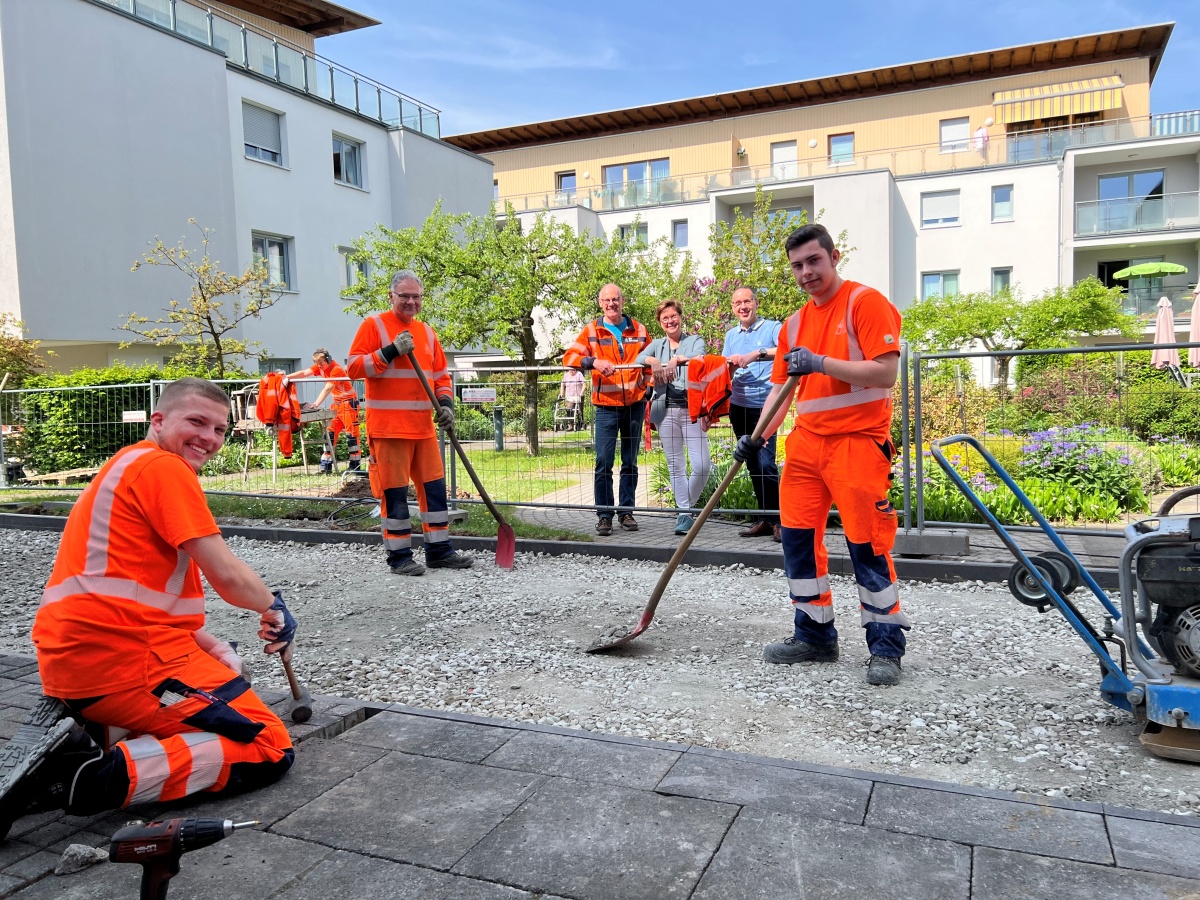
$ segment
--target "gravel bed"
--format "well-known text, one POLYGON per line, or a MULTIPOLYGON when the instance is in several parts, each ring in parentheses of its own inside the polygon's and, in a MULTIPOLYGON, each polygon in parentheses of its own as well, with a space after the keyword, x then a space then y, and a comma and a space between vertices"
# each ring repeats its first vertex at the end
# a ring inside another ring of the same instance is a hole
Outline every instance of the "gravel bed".
MULTIPOLYGON (((1154 757, 1140 746, 1132 717, 1100 700, 1096 660, 1060 617, 1023 607, 1001 585, 901 583, 902 600, 913 623, 901 686, 882 689, 865 684, 866 653, 850 579, 832 578, 842 632, 842 657, 838 663, 772 667, 761 662, 761 646, 789 635, 791 614, 781 570, 680 567, 647 634, 618 652, 592 656, 582 650, 613 624, 633 626, 662 569, 657 563, 519 554, 514 570, 500 570, 486 556, 469 571, 432 571, 421 579, 391 576, 379 549, 339 545, 274 544, 232 539, 233 550, 285 594, 301 625, 296 670, 314 692, 608 733, 690 743, 748 753, 1187 815, 1200 815, 1200 780, 1195 766, 1154 757)), ((28 632, 59 538, 47 532, 0 530, 0 650, 31 653, 28 632)), ((210 631, 253 648, 256 618, 217 601, 210 604, 210 631)), ((282 670, 269 660, 252 654, 251 666, 256 684, 283 687, 282 670)))

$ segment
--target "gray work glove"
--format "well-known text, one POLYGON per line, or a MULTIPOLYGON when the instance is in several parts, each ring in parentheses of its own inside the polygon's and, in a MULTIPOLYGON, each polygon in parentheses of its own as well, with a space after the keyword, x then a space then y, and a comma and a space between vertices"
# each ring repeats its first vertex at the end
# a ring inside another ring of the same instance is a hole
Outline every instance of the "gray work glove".
POLYGON ((788 352, 786 356, 788 366, 787 371, 788 376, 801 376, 810 374, 814 372, 824 373, 825 356, 816 354, 805 347, 799 347, 788 352))
POLYGON ((405 356, 414 349, 414 343, 410 332, 406 331, 400 331, 397 335, 392 343, 401 356, 405 356))
POLYGON ((439 400, 439 406, 435 414, 436 422, 438 426, 447 431, 453 431, 455 423, 455 417, 453 405, 453 401, 449 398, 443 398, 439 400))

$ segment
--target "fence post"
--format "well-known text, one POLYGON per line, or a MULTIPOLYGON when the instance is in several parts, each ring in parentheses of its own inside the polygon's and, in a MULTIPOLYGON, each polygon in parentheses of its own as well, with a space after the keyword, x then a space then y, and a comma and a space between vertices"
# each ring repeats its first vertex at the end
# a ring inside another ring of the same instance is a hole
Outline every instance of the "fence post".
POLYGON ((8 373, 6 373, 0 381, 0 489, 7 487, 7 475, 8 463, 7 456, 4 449, 3 428, 4 422, 4 396, 3 392, 4 384, 8 379, 8 373))
POLYGON ((503 408, 501 404, 497 404, 493 408, 494 449, 499 452, 504 450, 504 431, 503 408))
POLYGON ((900 366, 901 394, 902 443, 901 448, 903 509, 905 533, 911 531, 912 519, 912 487, 910 474, 911 447, 910 438, 910 408, 908 391, 909 387, 909 348, 907 342, 902 342, 900 366))
POLYGON ((913 480, 916 488, 916 513, 918 534, 924 533, 923 460, 924 456, 921 405, 921 355, 918 350, 912 356, 913 387, 914 397, 914 435, 913 440, 916 450, 913 480))

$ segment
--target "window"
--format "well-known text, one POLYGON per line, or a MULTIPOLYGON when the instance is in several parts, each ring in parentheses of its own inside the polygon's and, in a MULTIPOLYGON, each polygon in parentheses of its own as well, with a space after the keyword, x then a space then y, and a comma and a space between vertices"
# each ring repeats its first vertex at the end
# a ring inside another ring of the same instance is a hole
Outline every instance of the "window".
POLYGON ((993 268, 991 272, 991 291, 993 295, 1001 293, 1010 289, 1011 285, 1012 267, 1004 267, 1002 268, 993 268))
POLYGON ((688 220, 672 221, 672 242, 675 247, 683 249, 688 246, 688 220))
POLYGON ((958 272, 935 272, 922 274, 922 300, 937 296, 947 297, 958 294, 958 272))
POLYGON ((944 153, 964 151, 969 148, 969 118, 964 117, 960 118, 940 120, 940 151, 944 153))
POLYGON ((282 166, 282 142, 281 115, 276 113, 243 101, 242 107, 245 156, 282 166))
POLYGON ((365 261, 357 261, 351 258, 351 254, 355 251, 351 248, 344 247, 339 249, 341 288, 353 288, 361 279, 364 283, 368 280, 369 268, 365 261))
POLYGON ((770 150, 772 169, 772 177, 779 180, 783 180, 795 178, 797 174, 797 143, 794 141, 778 142, 770 144, 770 150))
POLYGON ((668 179, 670 174, 669 159, 664 158, 654 160, 634 162, 603 167, 602 174, 605 197, 605 208, 618 208, 642 205, 650 198, 655 197, 662 182, 668 179))
POLYGON ((1098 190, 1100 227, 1103 233, 1165 227, 1166 219, 1164 201, 1164 170, 1150 170, 1099 176, 1098 190))
POLYGON ((575 171, 555 173, 556 187, 556 205, 565 206, 574 204, 575 200, 577 179, 575 171))
POLYGON ((991 217, 993 222, 1013 221, 1013 185, 1008 185, 992 186, 991 197, 991 217))
POLYGON ((334 135, 332 143, 334 180, 340 183, 356 187, 363 188, 362 169, 362 143, 334 135))
POLYGON ((633 246, 639 246, 644 247, 648 246, 648 226, 644 223, 624 225, 619 226, 619 233, 621 240, 633 246))
POLYGON ((829 161, 830 165, 852 164, 854 160, 854 133, 829 135, 829 161))
POLYGON ((288 358, 276 358, 272 357, 259 362, 259 374, 264 375, 270 372, 275 372, 282 371, 289 374, 296 372, 300 369, 300 360, 288 358))
POLYGON ((921 221, 922 227, 935 227, 959 224, 959 190, 926 193, 921 195, 921 221))
POLYGON ((266 265, 268 276, 267 280, 270 285, 288 288, 292 288, 291 265, 289 249, 290 239, 284 237, 252 233, 252 250, 255 263, 266 265))
POLYGON ((494 201, 499 199, 499 193, 498 180, 493 180, 493 199, 494 201))

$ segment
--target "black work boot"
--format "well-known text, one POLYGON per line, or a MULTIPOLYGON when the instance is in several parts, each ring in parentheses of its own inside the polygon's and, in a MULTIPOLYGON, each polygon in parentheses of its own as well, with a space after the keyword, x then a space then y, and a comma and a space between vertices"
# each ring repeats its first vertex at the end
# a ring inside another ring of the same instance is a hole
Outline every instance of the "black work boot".
POLYGON ((887 656, 872 655, 869 661, 866 679, 870 684, 891 686, 899 683, 902 675, 900 658, 887 656))
POLYGON ((827 645, 814 645, 801 641, 793 636, 780 643, 767 644, 762 655, 765 662, 777 664, 792 664, 804 662, 836 662, 840 656, 837 642, 827 645))
POLYGON ((47 697, 42 699, 29 714, 12 739, 0 751, 0 840, 4 839, 15 820, 25 815, 48 810, 67 808, 75 776, 85 764, 104 758, 104 752, 71 717, 65 705, 59 700, 47 697))
POLYGON ((435 568, 465 569, 473 566, 474 560, 472 555, 459 551, 454 551, 443 556, 431 557, 427 551, 425 557, 425 563, 428 568, 435 568))

